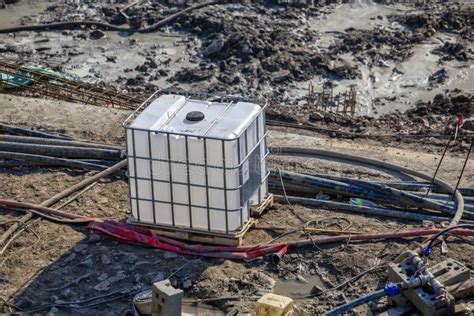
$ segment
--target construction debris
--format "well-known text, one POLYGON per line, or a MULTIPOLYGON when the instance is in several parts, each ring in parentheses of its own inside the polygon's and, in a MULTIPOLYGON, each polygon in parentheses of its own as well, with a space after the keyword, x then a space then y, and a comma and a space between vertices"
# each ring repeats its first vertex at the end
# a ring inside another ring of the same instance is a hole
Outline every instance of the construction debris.
POLYGON ((333 315, 342 313, 389 315, 468 315, 473 306, 472 249, 474 205, 473 174, 472 3, 422 0, 338 1, 288 0, 214 1, 4 1, 0 0, 0 298, 0 314, 148 315, 152 314, 215 315, 333 315), (127 134, 121 124, 141 105, 137 113, 148 107, 147 124, 134 126, 127 134), (267 173, 270 193, 248 197, 267 173), (180 102, 154 103, 158 97, 173 94, 180 102), (235 228, 244 228, 240 234, 228 237, 235 228), (255 124, 247 118, 261 112, 255 124), (219 143, 228 136, 228 145, 219 143))

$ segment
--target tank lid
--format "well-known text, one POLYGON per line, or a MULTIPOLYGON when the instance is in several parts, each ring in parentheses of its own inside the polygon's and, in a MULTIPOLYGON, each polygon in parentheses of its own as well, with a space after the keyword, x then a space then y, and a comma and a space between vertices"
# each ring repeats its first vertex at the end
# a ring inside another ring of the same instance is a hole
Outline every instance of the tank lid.
POLYGON ((195 122, 203 120, 205 117, 204 113, 200 111, 191 111, 186 114, 186 120, 195 122))

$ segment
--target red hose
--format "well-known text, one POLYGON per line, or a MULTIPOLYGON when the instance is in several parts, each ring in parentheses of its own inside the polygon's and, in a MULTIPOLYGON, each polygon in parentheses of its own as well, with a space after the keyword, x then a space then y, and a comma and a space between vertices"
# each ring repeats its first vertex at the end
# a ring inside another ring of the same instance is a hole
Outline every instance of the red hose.
POLYGON ((182 254, 211 257, 248 261, 277 252, 286 247, 286 244, 259 245, 255 246, 212 246, 196 244, 192 245, 179 241, 158 235, 147 229, 123 223, 112 221, 105 221, 101 222, 92 222, 87 226, 91 232, 96 233, 111 239, 134 244, 149 246, 182 254))
MULTIPOLYGON (((443 230, 443 229, 434 228, 430 229, 419 230, 398 232, 382 233, 378 233, 359 235, 343 235, 323 238, 319 239, 295 241, 288 242, 289 247, 292 248, 300 247, 314 244, 321 244, 341 242, 350 240, 351 241, 373 240, 382 239, 394 239, 432 235, 433 235, 443 230)), ((452 232, 462 236, 474 236, 474 230, 464 229, 455 229, 450 232, 452 232)))
MULTIPOLYGON (((340 242, 349 240, 354 241, 414 237, 432 235, 441 231, 443 229, 430 229, 390 233, 355 235, 348 235, 329 237, 310 240, 293 241, 286 243, 280 243, 265 245, 237 246, 215 246, 196 244, 190 244, 158 235, 147 229, 123 223, 112 221, 106 221, 102 222, 91 222, 88 226, 89 230, 109 238, 124 242, 149 246, 168 251, 184 254, 231 259, 248 261, 271 254, 278 253, 285 254, 288 247, 294 248, 317 244, 323 244, 340 242)), ((465 236, 474 236, 474 230, 454 229, 454 233, 465 236)))
MULTIPOLYGON (((159 235, 146 228, 115 221, 102 221, 101 219, 72 214, 39 205, 8 200, 0 199, 0 206, 29 211, 52 220, 67 223, 89 223, 88 228, 90 231, 118 241, 153 247, 182 254, 249 261, 272 254, 278 254, 280 257, 285 254, 288 248, 294 248, 306 246, 314 244, 322 244, 344 242, 349 241, 364 241, 414 237, 434 235, 443 230, 434 228, 421 230, 398 232, 366 234, 362 235, 343 235, 307 240, 292 241, 285 243, 280 243, 264 245, 230 246, 217 246, 197 244, 191 244, 159 235)), ((474 236, 474 230, 464 229, 454 229, 450 232, 463 236, 474 236)))

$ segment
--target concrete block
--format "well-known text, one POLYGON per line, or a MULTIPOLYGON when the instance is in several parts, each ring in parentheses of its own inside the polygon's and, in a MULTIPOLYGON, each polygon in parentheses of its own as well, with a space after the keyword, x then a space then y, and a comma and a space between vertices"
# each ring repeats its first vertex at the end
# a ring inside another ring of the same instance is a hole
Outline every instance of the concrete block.
POLYGON ((449 258, 449 259, 443 261, 430 268, 430 271, 435 277, 439 282, 445 286, 449 286, 455 284, 468 280, 470 277, 470 270, 461 263, 453 259, 449 258))
POLYGON ((151 316, 170 316, 181 315, 181 310, 183 294, 182 290, 173 288, 169 280, 164 280, 159 282, 154 283, 152 287, 153 294, 152 299, 152 309, 151 316))
POLYGON ((453 295, 456 299, 462 299, 470 297, 474 295, 474 278, 470 278, 470 279, 459 283, 448 287, 447 289, 449 293, 453 295))
POLYGON ((270 293, 263 295, 257 302, 256 309, 256 316, 282 316, 286 315, 290 313, 293 307, 293 300, 290 298, 270 293))
MULTIPOLYGON (((454 311, 454 297, 448 293, 445 298, 437 298, 435 294, 422 288, 416 288, 403 291, 403 294, 388 298, 389 304, 401 305, 406 304, 406 298, 425 316, 437 316, 452 315, 454 311)), ((400 264, 390 263, 388 267, 388 271, 389 281, 397 283, 406 281, 415 273, 414 268, 409 259, 405 259, 400 264)))

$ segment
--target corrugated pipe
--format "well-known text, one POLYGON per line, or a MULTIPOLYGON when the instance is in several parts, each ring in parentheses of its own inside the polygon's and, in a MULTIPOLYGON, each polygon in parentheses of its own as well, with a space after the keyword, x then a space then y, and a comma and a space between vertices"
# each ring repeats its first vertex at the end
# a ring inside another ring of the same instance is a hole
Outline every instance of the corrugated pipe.
POLYGON ((123 159, 125 155, 124 151, 119 150, 91 148, 67 146, 57 146, 34 144, 29 144, 6 142, 0 142, 0 151, 9 152, 14 152, 32 154, 48 156, 68 158, 104 159, 107 160, 118 160, 123 159))

